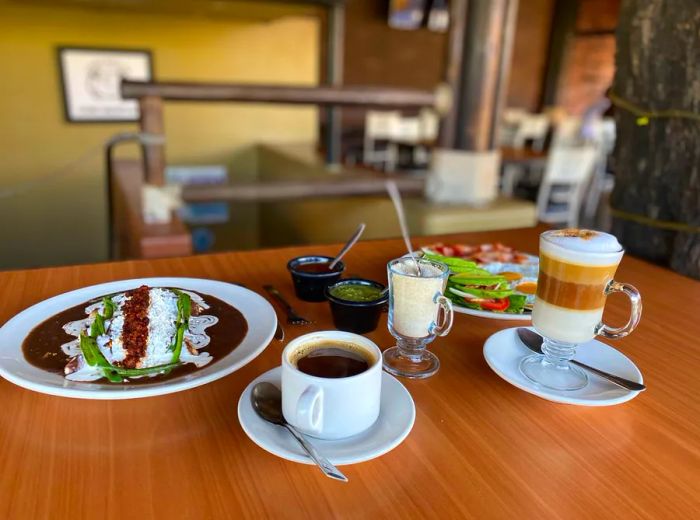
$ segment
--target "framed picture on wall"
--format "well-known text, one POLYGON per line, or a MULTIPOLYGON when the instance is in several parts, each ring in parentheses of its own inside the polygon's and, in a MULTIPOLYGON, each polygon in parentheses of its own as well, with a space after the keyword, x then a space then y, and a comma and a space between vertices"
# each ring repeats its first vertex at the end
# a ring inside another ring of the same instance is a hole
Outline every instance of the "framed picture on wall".
POLYGON ((61 82, 65 117, 67 121, 76 123, 87 122, 131 122, 139 120, 139 109, 137 100, 121 99, 120 88, 122 79, 141 81, 151 81, 153 76, 151 51, 145 50, 92 48, 58 47, 58 60, 61 82))

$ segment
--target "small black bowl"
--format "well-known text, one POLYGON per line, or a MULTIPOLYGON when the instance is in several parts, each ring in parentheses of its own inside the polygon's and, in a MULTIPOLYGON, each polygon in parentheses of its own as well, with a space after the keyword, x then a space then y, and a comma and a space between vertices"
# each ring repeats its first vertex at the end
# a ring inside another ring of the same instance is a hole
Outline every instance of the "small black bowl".
POLYGON ((303 256, 292 259, 288 262, 287 267, 291 274, 296 295, 301 300, 313 302, 320 302, 325 301, 326 297, 324 292, 327 286, 336 282, 339 280, 345 267, 342 262, 338 262, 332 272, 310 272, 301 270, 299 267, 305 264, 326 263, 330 263, 334 257, 322 256, 303 256))
POLYGON ((334 323, 337 329, 361 334, 373 331, 377 328, 379 318, 388 299, 388 293, 375 300, 363 302, 345 300, 332 295, 331 290, 342 285, 366 285, 376 287, 383 291, 386 287, 381 283, 365 279, 351 278, 336 282, 326 288, 325 294, 330 304, 334 323))

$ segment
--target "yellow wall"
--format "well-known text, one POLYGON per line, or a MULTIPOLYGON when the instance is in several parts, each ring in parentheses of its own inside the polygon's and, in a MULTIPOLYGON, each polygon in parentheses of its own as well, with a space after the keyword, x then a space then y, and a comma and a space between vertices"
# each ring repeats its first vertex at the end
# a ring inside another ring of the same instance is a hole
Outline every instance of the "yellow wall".
MULTIPOLYGON (((318 21, 310 17, 284 18, 268 22, 202 18, 66 8, 6 6, 0 3, 0 268, 105 260, 106 250, 102 143, 114 133, 136 129, 134 124, 68 124, 64 120, 56 54, 57 45, 147 48, 153 52, 155 77, 162 80, 223 81, 316 84, 318 79, 318 21), (38 182, 29 192, 1 198, 11 186, 40 178, 63 169, 64 176, 53 182, 38 182)), ((315 108, 243 104, 199 104, 169 102, 165 107, 168 162, 173 163, 227 163, 232 177, 255 175, 255 155, 249 150, 252 143, 317 141, 317 113, 315 108)))

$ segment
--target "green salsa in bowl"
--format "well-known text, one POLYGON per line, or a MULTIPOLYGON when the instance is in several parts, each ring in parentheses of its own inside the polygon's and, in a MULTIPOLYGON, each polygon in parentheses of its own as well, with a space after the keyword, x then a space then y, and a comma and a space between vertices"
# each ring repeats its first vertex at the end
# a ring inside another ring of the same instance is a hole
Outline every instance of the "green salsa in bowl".
POLYGON ((384 289, 375 284, 355 283, 342 283, 336 284, 329 289, 329 294, 337 299, 352 302, 371 302, 380 299, 384 289))
POLYGON ((388 295, 383 284, 370 280, 354 278, 339 281, 327 287, 325 293, 330 305, 335 326, 340 330, 353 332, 361 334, 375 330, 378 324, 379 319, 388 299, 388 295))

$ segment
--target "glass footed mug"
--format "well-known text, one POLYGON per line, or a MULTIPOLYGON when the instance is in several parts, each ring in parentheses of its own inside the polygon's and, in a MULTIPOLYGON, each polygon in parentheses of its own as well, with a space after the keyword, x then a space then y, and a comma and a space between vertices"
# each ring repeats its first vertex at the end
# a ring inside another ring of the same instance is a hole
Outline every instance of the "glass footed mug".
POLYGON ((418 258, 422 276, 418 276, 414 260, 409 256, 391 260, 387 265, 389 289, 389 310, 388 329, 397 341, 397 345, 384 351, 383 356, 384 369, 391 374, 411 378, 426 378, 436 373, 440 365, 438 358, 425 348, 437 337, 446 335, 452 327, 453 313, 451 301, 443 295, 449 274, 449 267, 442 263, 418 258))
POLYGON ((535 329, 544 339, 542 346, 543 354, 530 355, 520 361, 520 371, 530 380, 546 388, 563 391, 579 390, 588 384, 587 374, 570 363, 578 345, 590 341, 597 335, 610 339, 622 338, 631 333, 640 321, 642 310, 641 296, 637 289, 631 285, 614 281, 613 277, 624 253, 623 249, 612 235, 594 231, 569 229, 543 232, 540 237, 540 263, 537 292, 533 309, 532 322, 535 329), (627 324, 618 328, 610 327, 601 321, 607 296, 616 292, 624 293, 630 300, 631 310, 627 324))

